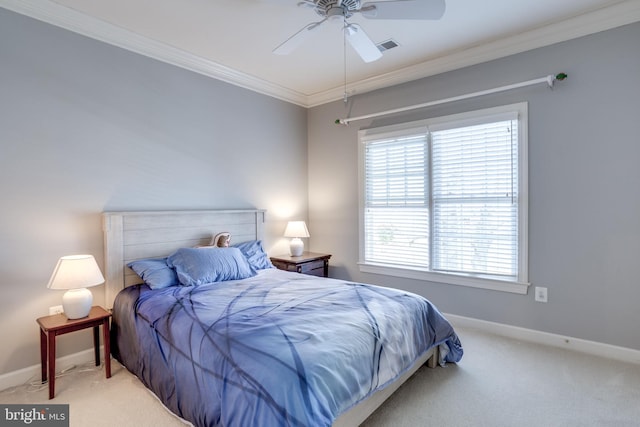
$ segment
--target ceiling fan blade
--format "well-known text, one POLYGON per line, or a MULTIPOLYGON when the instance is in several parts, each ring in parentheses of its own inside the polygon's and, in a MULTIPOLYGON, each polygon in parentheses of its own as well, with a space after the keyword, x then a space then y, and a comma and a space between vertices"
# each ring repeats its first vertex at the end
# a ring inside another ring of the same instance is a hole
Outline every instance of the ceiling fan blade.
POLYGON ((346 37, 349 42, 354 49, 361 57, 366 62, 372 62, 382 57, 382 54, 378 48, 358 24, 348 24, 344 29, 346 37))
POLYGON ((297 3, 298 6, 301 7, 315 8, 317 6, 313 1, 309 0, 302 0, 297 3))
POLYGON ((273 50, 273 53, 280 55, 288 55, 301 45, 309 36, 309 35, 323 23, 327 20, 325 19, 321 21, 309 24, 304 27, 273 50))
POLYGON ((438 20, 443 16, 446 8, 445 0, 397 0, 395 1, 384 1, 368 2, 363 4, 360 10, 363 16, 370 19, 395 19, 400 20, 404 19, 417 20, 438 20))

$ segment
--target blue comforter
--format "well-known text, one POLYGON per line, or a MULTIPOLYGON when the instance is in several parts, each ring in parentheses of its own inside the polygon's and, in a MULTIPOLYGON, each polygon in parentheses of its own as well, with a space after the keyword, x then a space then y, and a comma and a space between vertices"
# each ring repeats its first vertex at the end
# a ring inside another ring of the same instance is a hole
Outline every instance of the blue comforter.
POLYGON ((415 294, 388 288, 314 277, 268 269, 249 279, 188 287, 179 286, 156 290, 140 285, 124 289, 117 297, 114 307, 112 331, 115 356, 150 388, 170 410, 197 426, 329 426, 342 413, 398 377, 432 346, 441 345, 444 362, 458 362, 462 356, 462 347, 452 327, 429 301, 415 294))

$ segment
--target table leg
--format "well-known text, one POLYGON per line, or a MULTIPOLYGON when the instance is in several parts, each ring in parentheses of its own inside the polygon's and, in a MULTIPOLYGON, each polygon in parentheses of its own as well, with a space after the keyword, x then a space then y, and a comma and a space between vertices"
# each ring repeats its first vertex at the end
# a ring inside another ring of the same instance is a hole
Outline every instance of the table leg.
POLYGON ((105 368, 106 378, 110 378, 111 376, 110 350, 110 340, 109 319, 105 318, 103 322, 103 336, 104 352, 105 368))
POLYGON ((49 331, 48 334, 47 344, 48 350, 48 373, 49 395, 49 399, 53 399, 55 394, 55 367, 56 345, 56 337, 55 332, 49 331))
POLYGON ((95 361, 95 365, 98 366, 100 365, 100 361, 99 342, 99 326, 94 326, 93 329, 94 350, 95 361))
POLYGON ((47 380, 47 336, 44 331, 40 328, 40 333, 41 367, 41 378, 43 385, 47 380))

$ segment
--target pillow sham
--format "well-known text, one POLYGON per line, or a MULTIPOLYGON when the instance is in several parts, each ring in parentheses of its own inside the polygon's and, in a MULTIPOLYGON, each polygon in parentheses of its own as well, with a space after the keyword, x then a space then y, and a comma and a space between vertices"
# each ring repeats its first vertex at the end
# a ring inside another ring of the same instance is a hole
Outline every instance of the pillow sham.
POLYGON ((167 263, 167 258, 156 258, 154 259, 146 259, 136 260, 129 263, 126 265, 142 278, 144 282, 152 289, 160 289, 180 284, 176 273, 167 263))
POLYGON ((255 270, 260 270, 270 268, 275 268, 264 250, 262 246, 261 240, 252 240, 254 241, 243 242, 231 245, 233 247, 238 248, 255 270))
POLYGON ((255 270, 249 263, 241 251, 237 248, 199 247, 201 248, 183 248, 179 249, 167 258, 167 263, 170 267, 175 268, 179 283, 185 286, 195 286, 207 283, 245 279, 253 276, 257 274, 255 270))

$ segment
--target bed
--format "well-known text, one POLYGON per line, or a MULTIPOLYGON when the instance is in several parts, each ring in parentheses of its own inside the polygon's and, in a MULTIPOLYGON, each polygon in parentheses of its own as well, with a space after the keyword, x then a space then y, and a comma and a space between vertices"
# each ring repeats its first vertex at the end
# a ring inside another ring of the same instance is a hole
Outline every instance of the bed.
POLYGON ((363 422, 383 401, 426 362, 429 366, 460 361, 463 351, 459 340, 450 324, 428 300, 413 294, 383 287, 281 271, 272 267, 261 245, 265 221, 265 210, 107 212, 102 215, 105 241, 105 304, 113 311, 112 341, 113 355, 134 374, 174 413, 196 426, 330 426, 356 426, 363 422), (214 234, 222 231, 229 232, 234 240, 231 248, 206 247, 214 234), (166 285, 166 274, 173 274, 169 280, 176 285, 166 285), (162 286, 157 286, 156 277, 161 277, 162 286))

